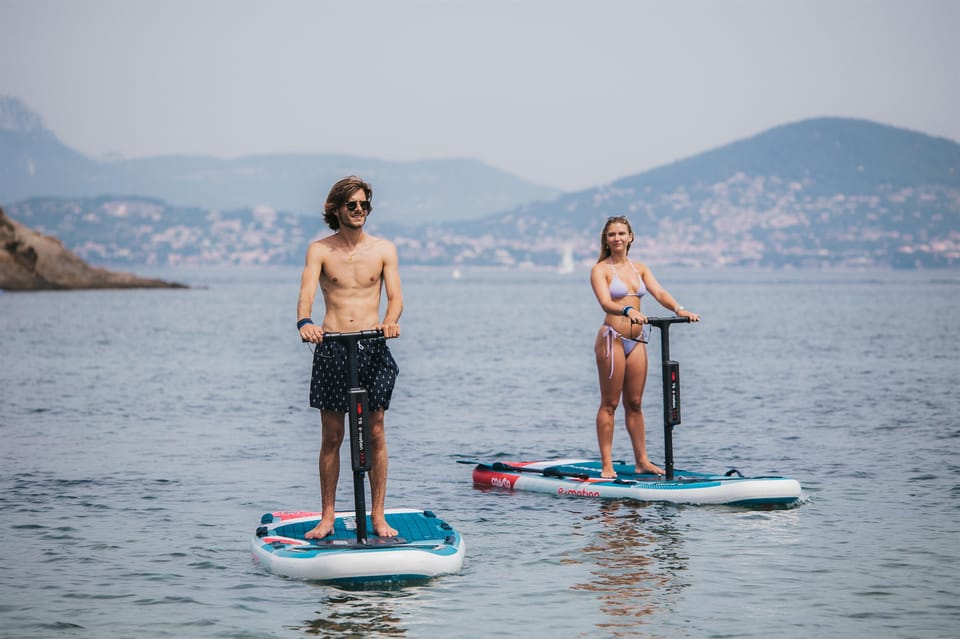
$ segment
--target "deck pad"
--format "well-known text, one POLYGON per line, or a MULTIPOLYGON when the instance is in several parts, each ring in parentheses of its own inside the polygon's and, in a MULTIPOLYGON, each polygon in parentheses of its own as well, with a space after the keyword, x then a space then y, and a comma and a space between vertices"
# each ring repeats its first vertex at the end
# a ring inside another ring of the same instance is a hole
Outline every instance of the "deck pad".
MULTIPOLYGON (((393 545, 433 539, 443 539, 449 532, 442 527, 446 524, 428 511, 414 511, 412 512, 388 512, 385 516, 388 524, 398 531, 398 538, 380 537, 374 534, 371 518, 367 515, 368 545, 393 545)), ((326 544, 337 544, 341 542, 354 542, 356 538, 356 519, 354 513, 339 514, 335 522, 332 535, 319 539, 306 539, 305 534, 316 526, 322 515, 318 512, 297 512, 298 518, 290 523, 277 525, 271 529, 271 534, 304 541, 315 545, 326 544)), ((271 513, 273 521, 282 520, 286 512, 271 513)))

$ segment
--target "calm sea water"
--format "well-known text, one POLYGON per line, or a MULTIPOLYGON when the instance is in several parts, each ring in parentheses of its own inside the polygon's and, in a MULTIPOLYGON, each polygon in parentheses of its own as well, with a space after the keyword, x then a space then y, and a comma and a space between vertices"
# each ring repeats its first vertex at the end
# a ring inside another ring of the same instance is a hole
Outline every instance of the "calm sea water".
MULTIPOLYGON (((190 290, 0 294, 0 503, 4 516, 0 563, 0 637, 587 637, 954 637, 960 624, 960 325, 960 276, 957 272, 867 273, 659 272, 661 281, 704 321, 673 329, 672 355, 682 363, 684 423, 676 429, 675 454, 680 468, 794 476, 804 484, 805 504, 791 510, 763 511, 574 499, 479 490, 457 459, 515 459, 596 454, 593 426, 597 395, 591 343, 601 318, 584 274, 488 273, 467 270, 456 281, 448 271, 404 271, 404 334, 392 346, 402 371, 387 423, 391 461, 387 505, 431 508, 458 528, 468 543, 464 571, 420 586, 384 591, 352 591, 268 575, 251 562, 248 540, 262 511, 318 508, 319 413, 306 406, 310 356, 293 327, 299 273, 291 269, 161 273, 196 286, 190 290)), ((652 459, 662 460, 658 367, 652 368, 646 401, 652 459)), ((614 446, 618 457, 629 459, 629 446, 621 424, 614 446)), ((350 476, 344 474, 339 504, 351 509, 350 476)))

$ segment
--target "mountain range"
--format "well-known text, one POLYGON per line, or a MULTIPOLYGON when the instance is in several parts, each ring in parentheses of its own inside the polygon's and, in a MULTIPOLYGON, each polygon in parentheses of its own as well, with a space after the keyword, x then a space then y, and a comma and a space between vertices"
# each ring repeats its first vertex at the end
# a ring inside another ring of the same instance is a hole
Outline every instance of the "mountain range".
POLYGON ((261 206, 294 213, 320 213, 330 185, 346 175, 359 174, 373 184, 376 210, 385 217, 397 217, 409 226, 440 219, 455 221, 495 213, 532 200, 547 200, 559 194, 559 190, 537 185, 473 159, 453 158, 398 162, 356 156, 321 154, 269 154, 227 159, 204 156, 163 156, 132 159, 95 160, 63 144, 53 132, 45 128, 41 117, 16 98, 0 96, 0 206, 33 197, 91 198, 107 194, 158 198, 172 205, 219 209, 234 209, 261 206))
MULTIPOLYGON (((555 268, 562 262, 584 269, 597 259, 600 229, 609 215, 628 215, 636 237, 630 256, 651 263, 713 268, 727 266, 842 268, 899 267, 948 267, 960 265, 960 146, 956 142, 869 121, 845 118, 817 118, 788 124, 665 166, 575 193, 532 195, 493 183, 538 188, 468 160, 442 160, 413 164, 432 167, 432 179, 454 174, 447 184, 476 182, 494 198, 510 202, 493 211, 468 216, 461 207, 456 215, 430 214, 427 220, 400 211, 441 210, 463 200, 464 194, 419 186, 403 163, 382 163, 374 183, 397 184, 397 190, 384 189, 393 209, 377 199, 369 230, 395 241, 405 264, 518 268, 555 268)), ((0 194, 10 216, 57 237, 88 261, 110 265, 253 264, 300 264, 308 241, 329 232, 315 210, 252 200, 232 207, 191 199, 182 184, 173 195, 145 187, 124 197, 107 188, 95 195, 69 189, 96 189, 88 174, 68 167, 94 162, 60 144, 30 111, 20 108, 16 119, 0 117, 0 128, 18 144, 15 156, 0 146, 4 172, 0 186, 28 194, 19 199, 0 194), (24 171, 45 176, 48 192, 15 185, 26 180, 24 171)), ((113 175, 133 175, 123 185, 145 184, 153 170, 170 184, 173 176, 208 176, 209 197, 217 197, 216 180, 199 167, 210 159, 159 158, 125 163, 113 175)), ((287 169, 267 172, 267 156, 257 156, 259 164, 242 164, 266 187, 272 177, 305 190, 334 180, 317 178, 317 164, 298 173, 289 168, 291 156, 275 156, 287 169)), ((236 203, 253 196, 238 190, 236 203)))
MULTIPOLYGON (((536 264, 555 263, 561 246, 571 248, 578 261, 590 263, 599 252, 599 233, 607 215, 628 215, 637 238, 632 250, 652 262, 694 266, 847 267, 893 266, 906 268, 960 265, 960 143, 864 120, 840 118, 818 118, 780 126, 751 137, 672 164, 588 190, 562 195, 553 201, 529 203, 497 215, 456 225, 458 235, 464 238, 486 237, 499 251, 508 250, 517 261, 536 264)), ((463 253, 453 248, 445 257, 455 259, 463 253)), ((489 252, 476 258, 489 259, 489 252)))

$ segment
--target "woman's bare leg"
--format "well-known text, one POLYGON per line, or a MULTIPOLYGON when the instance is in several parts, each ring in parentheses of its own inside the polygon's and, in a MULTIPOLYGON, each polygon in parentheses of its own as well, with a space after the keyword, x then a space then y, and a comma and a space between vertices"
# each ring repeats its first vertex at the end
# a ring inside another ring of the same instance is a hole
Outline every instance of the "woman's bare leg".
POLYGON ((638 344, 626 359, 624 378, 623 400, 627 432, 630 436, 636 464, 636 473, 646 473, 663 474, 664 471, 649 460, 646 444, 644 416, 642 412, 642 400, 647 374, 647 356, 645 344, 638 344))
POLYGON ((612 453, 615 424, 615 413, 620 400, 624 375, 624 360, 622 344, 619 340, 613 339, 609 354, 613 359, 613 373, 611 377, 611 363, 607 353, 607 339, 602 328, 595 342, 595 351, 601 398, 596 418, 596 430, 602 465, 601 478, 616 478, 616 473, 613 467, 612 453))

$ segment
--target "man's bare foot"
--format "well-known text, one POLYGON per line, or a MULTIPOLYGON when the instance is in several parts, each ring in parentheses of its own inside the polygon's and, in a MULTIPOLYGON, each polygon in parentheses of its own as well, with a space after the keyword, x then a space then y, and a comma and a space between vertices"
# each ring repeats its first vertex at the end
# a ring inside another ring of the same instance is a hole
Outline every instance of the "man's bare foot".
POLYGON ((332 518, 328 520, 326 518, 322 518, 320 522, 311 530, 305 534, 305 539, 321 539, 330 535, 333 533, 335 519, 332 518))
POLYGON ((617 474, 611 465, 608 467, 604 466, 601 471, 600 475, 602 479, 617 479, 617 474))
POLYGON ((380 537, 385 537, 390 538, 398 536, 398 531, 387 524, 385 519, 376 518, 378 519, 371 518, 374 534, 380 537))
POLYGON ((635 468, 636 474, 642 474, 646 473, 650 474, 663 475, 664 473, 663 469, 660 468, 649 461, 644 463, 638 463, 635 468))

